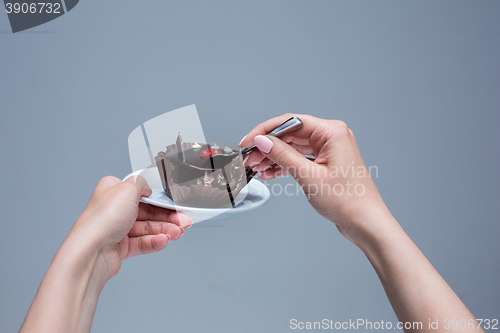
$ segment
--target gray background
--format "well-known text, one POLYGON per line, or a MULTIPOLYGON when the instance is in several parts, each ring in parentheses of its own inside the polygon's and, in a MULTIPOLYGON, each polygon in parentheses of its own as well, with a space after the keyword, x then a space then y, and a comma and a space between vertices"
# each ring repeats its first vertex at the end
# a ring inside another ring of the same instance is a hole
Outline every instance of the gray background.
MULTIPOLYGON (((123 177, 130 172, 126 137, 136 126, 164 112, 196 103, 207 139, 237 141, 258 123, 287 111, 345 120, 353 129, 367 164, 379 166, 379 178, 375 180, 389 208, 419 247, 478 318, 498 318, 500 306, 499 186, 500 102, 500 1, 118 1, 83 0, 69 14, 24 33, 11 34, 6 14, 0 14, 0 132, 1 152, 0 331, 17 331, 51 259, 85 205, 97 180, 107 174, 123 177)), ((289 332, 289 319, 312 321, 327 318, 336 321, 364 318, 374 321, 397 321, 378 280, 364 255, 337 232, 333 224, 317 215, 302 196, 274 196, 262 208, 227 219, 197 225, 161 253, 129 259, 102 292, 93 327, 93 332, 289 332)))

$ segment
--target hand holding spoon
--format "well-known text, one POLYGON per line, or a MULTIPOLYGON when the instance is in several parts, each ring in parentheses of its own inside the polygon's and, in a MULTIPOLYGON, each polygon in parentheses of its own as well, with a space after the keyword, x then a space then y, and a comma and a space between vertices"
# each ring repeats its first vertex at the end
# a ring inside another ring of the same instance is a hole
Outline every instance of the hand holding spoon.
MULTIPOLYGON (((277 137, 281 137, 302 127, 303 124, 300 118, 296 117, 292 117, 286 121, 278 126, 266 135, 271 135, 277 137)), ((251 167, 247 166, 246 169, 247 183, 259 172, 253 170, 251 167)), ((251 146, 253 147, 242 149, 241 152, 242 155, 247 155, 251 153, 257 146, 251 146)))

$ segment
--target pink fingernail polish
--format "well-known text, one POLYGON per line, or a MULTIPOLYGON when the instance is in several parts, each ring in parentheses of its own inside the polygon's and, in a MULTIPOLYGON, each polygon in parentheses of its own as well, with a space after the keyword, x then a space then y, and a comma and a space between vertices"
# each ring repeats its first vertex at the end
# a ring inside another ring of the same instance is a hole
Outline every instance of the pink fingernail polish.
POLYGON ((253 141, 254 145, 261 151, 266 154, 270 152, 272 149, 274 144, 273 143, 268 137, 261 135, 259 135, 255 137, 253 141))
POLYGON ((185 230, 183 227, 179 226, 179 228, 180 228, 182 232, 180 236, 182 236, 184 234, 185 230))
POLYGON ((237 145, 240 146, 241 146, 241 144, 245 139, 247 135, 245 135, 241 140, 239 144, 237 145))
POLYGON ((244 166, 245 164, 246 163, 248 159, 250 154, 246 154, 248 155, 244 158, 243 163, 244 166))

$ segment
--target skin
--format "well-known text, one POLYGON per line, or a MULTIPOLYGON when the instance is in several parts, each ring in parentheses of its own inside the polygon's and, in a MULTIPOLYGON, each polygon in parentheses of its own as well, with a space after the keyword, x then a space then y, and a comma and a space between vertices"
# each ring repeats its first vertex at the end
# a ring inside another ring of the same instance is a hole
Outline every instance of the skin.
MULTIPOLYGON (((291 174, 303 189, 307 199, 318 213, 334 223, 342 235, 364 252, 377 273, 394 310, 400 322, 423 322, 420 329, 406 329, 405 332, 450 332, 445 327, 445 320, 462 319, 475 323, 473 331, 481 331, 471 313, 407 235, 388 210, 365 166, 353 133, 344 122, 333 120, 325 120, 306 115, 285 114, 258 125, 240 143, 241 148, 256 145, 259 149, 251 153, 245 163, 260 172, 260 177, 267 180, 291 174), (305 122, 302 128, 280 139, 262 136, 292 116, 298 116, 305 122), (439 329, 428 329, 429 318, 432 322, 439 321, 439 329), (314 155, 313 161, 302 155, 314 155)), ((107 281, 117 274, 124 259, 137 255, 163 250, 171 239, 176 241, 193 222, 184 214, 139 203, 140 197, 151 195, 151 190, 142 178, 130 179, 124 182, 114 177, 104 177, 97 185, 87 205, 53 259, 25 319, 20 332, 90 332, 99 296, 107 281)))
POLYGON ((192 221, 184 214, 139 203, 140 197, 151 195, 151 190, 142 178, 130 178, 124 182, 114 177, 105 177, 99 181, 88 203, 55 256, 41 283, 38 291, 19 332, 90 332, 91 326, 99 295, 107 281, 118 273, 124 259, 138 255, 160 251, 165 248, 170 240, 177 240, 184 232, 184 228, 192 226, 192 221))
POLYGON ((336 225, 341 234, 363 251, 377 273, 389 300, 400 322, 422 322, 422 328, 405 329, 404 332, 450 332, 450 328, 446 329, 446 320, 464 319, 475 328, 460 331, 483 331, 478 325, 473 315, 403 230, 387 208, 366 168, 353 133, 344 122, 336 120, 325 120, 306 115, 285 114, 262 123, 255 127, 240 143, 240 147, 250 147, 255 144, 260 150, 252 152, 245 163, 260 172, 260 178, 267 180, 289 174, 301 185, 309 202, 319 214, 331 221, 336 225), (269 132, 292 116, 298 116, 303 122, 302 128, 279 139, 271 136, 256 138, 269 132), (429 329, 429 319, 433 322, 439 320, 439 329, 429 329), (315 156, 314 162, 306 158, 302 154, 315 156))

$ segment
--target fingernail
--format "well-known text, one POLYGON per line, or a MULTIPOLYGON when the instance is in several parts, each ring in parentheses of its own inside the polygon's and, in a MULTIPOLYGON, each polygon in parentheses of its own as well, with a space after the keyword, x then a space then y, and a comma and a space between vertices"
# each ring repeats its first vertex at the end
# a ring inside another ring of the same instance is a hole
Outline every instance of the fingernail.
POLYGON ((244 141, 247 136, 246 134, 241 140, 239 144, 237 145, 240 146, 241 146, 242 142, 244 141))
POLYGON ((253 141, 254 145, 260 150, 265 153, 269 153, 273 147, 274 144, 273 143, 268 137, 261 135, 259 135, 255 137, 253 141))
POLYGON ((178 211, 176 213, 179 220, 179 227, 183 227, 185 229, 189 228, 192 226, 193 222, 191 218, 187 215, 184 213, 178 211))
POLYGON ((190 223, 190 224, 183 227, 186 229, 192 227, 193 223, 192 219, 190 218, 189 217, 190 223))
POLYGON ((166 234, 166 235, 168 238, 168 243, 171 239, 171 238, 169 234, 166 234))
POLYGON ((179 226, 179 228, 180 228, 182 232, 180 236, 182 236, 184 234, 185 230, 183 227, 179 226))
POLYGON ((243 163, 244 166, 247 161, 249 157, 249 154, 246 154, 248 155, 244 158, 243 163))

